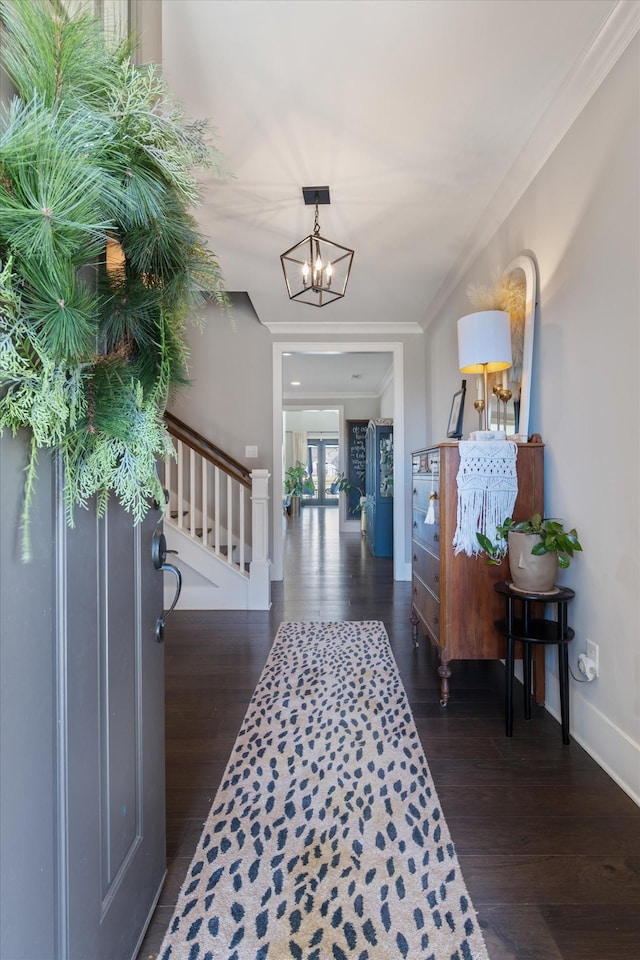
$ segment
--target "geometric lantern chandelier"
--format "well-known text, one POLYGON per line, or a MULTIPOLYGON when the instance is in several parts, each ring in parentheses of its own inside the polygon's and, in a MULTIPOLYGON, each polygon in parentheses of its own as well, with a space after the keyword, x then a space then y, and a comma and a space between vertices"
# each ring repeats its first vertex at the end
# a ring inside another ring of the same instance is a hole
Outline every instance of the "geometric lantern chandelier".
POLYGON ((315 218, 313 232, 280 256, 289 298, 304 303, 321 307, 344 296, 349 278, 354 251, 320 236, 318 204, 330 204, 329 187, 302 187, 305 205, 315 204, 315 218))

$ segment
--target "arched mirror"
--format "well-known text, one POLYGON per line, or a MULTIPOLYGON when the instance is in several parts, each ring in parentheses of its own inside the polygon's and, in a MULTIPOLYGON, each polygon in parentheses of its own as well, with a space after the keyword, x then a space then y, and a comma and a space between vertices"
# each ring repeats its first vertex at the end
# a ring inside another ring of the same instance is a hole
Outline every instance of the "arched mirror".
POLYGON ((512 365, 508 370, 490 375, 488 384, 490 409, 488 419, 489 429, 506 431, 507 436, 519 435, 525 440, 529 434, 529 421, 535 311, 536 301, 536 268, 533 259, 527 255, 521 255, 512 261, 505 270, 500 285, 504 305, 500 308, 508 310, 511 319, 512 365))

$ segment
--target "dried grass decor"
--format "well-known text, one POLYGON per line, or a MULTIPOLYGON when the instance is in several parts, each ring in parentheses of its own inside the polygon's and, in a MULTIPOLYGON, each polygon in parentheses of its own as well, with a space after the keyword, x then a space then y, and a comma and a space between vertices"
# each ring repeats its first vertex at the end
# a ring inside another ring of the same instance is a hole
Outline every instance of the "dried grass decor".
POLYGON ((526 306, 526 280, 521 270, 508 273, 497 270, 492 275, 492 285, 486 286, 473 284, 468 286, 467 295, 475 310, 502 310, 509 313, 511 322, 512 356, 512 368, 510 372, 510 379, 518 383, 522 377, 525 312, 526 306))

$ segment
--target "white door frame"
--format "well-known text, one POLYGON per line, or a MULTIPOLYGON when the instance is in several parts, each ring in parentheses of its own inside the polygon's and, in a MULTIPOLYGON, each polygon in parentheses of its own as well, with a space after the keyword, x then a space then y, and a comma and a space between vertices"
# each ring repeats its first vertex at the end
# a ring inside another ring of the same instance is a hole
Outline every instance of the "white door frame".
POLYGON ((283 580, 283 519, 282 503, 283 471, 282 459, 283 441, 283 355, 290 352, 329 353, 338 351, 348 353, 378 352, 393 354, 394 482, 394 503, 393 507, 394 529, 393 540, 394 580, 406 580, 405 546, 406 542, 405 506, 404 408, 403 359, 403 342, 341 342, 273 342, 273 468, 272 472, 273 510, 273 549, 272 580, 283 580))

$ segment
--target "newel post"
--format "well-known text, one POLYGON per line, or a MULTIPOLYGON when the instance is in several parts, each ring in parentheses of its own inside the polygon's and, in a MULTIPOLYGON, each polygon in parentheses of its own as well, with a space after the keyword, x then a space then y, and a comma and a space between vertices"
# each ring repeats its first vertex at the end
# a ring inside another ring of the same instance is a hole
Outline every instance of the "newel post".
POLYGON ((256 469, 251 472, 252 488, 251 494, 252 508, 252 558, 249 569, 249 609, 269 609, 271 604, 270 593, 270 573, 271 561, 268 556, 269 515, 268 510, 269 498, 269 471, 265 469, 256 469))

